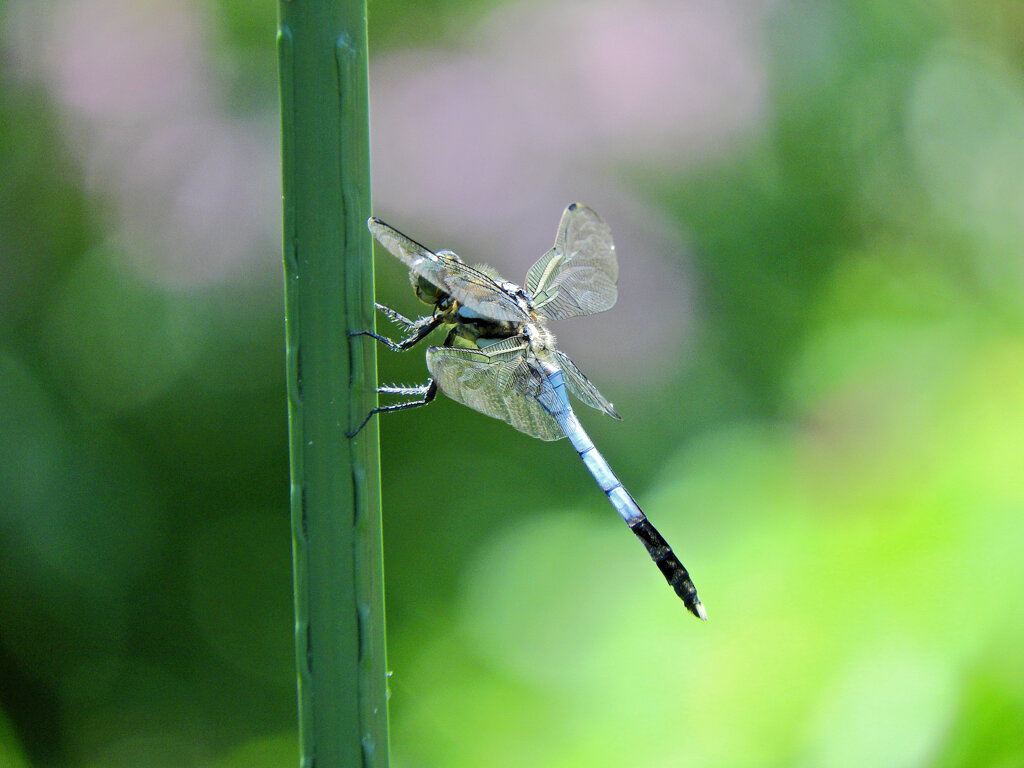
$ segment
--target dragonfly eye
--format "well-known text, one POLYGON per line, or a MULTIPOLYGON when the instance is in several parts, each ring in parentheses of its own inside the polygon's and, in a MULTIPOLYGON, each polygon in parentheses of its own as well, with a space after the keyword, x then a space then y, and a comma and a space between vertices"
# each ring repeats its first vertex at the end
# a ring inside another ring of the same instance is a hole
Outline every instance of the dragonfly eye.
POLYGON ((424 277, 413 275, 411 281, 415 292, 418 298, 425 303, 429 305, 436 306, 443 302, 449 295, 424 277))

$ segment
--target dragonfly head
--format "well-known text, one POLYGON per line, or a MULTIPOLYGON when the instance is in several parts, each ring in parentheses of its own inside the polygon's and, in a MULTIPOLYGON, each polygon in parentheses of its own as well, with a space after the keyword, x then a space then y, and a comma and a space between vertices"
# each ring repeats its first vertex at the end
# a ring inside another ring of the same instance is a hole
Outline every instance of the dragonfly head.
POLYGON ((439 306, 449 299, 449 294, 424 277, 418 275, 414 273, 410 273, 410 277, 413 288, 418 298, 426 304, 433 306, 439 306))

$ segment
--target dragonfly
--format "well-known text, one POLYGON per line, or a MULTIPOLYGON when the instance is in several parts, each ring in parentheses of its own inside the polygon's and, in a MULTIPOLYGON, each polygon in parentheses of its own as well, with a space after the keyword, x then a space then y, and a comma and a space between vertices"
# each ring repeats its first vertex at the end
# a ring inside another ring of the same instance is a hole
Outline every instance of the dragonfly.
POLYGON ((616 419, 621 418, 610 403, 568 357, 557 348, 548 321, 595 314, 612 308, 617 298, 618 264, 610 228, 594 210, 581 203, 572 203, 564 210, 553 247, 529 269, 524 287, 503 279, 493 268, 485 265, 470 266, 451 250, 432 251, 377 218, 368 218, 368 228, 378 242, 408 268, 413 288, 420 300, 434 308, 431 314, 412 321, 379 302, 374 306, 409 335, 397 341, 368 330, 350 332, 371 337, 395 352, 409 350, 438 328, 449 327, 444 343, 426 349, 426 363, 431 377, 419 387, 381 386, 377 393, 411 398, 374 408, 349 436, 354 437, 373 416, 430 404, 439 390, 452 399, 490 417, 501 419, 520 431, 545 441, 567 438, 617 512, 640 541, 687 609, 703 621, 708 617, 687 570, 609 466, 583 428, 571 406, 569 393, 581 402, 616 419))

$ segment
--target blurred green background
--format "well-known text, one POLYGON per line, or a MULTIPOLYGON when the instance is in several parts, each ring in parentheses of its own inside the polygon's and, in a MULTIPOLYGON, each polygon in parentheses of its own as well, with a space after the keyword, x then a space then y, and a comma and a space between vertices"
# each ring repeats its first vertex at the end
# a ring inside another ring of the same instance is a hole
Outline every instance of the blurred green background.
MULTIPOLYGON (((393 761, 394 766, 696 766, 1024 766, 1024 370, 1024 7, 1018 1, 636 0, 578 2, 379 0, 370 3, 371 89, 375 212, 418 239, 494 265, 515 281, 550 244, 563 206, 585 200, 612 224, 622 269, 619 304, 607 314, 558 325, 560 343, 617 406, 624 423, 580 413, 596 442, 690 569, 711 617, 705 626, 688 616, 565 443, 543 444, 446 400, 384 421, 382 446, 393 761)), ((283 766, 296 761, 274 5, 230 0, 6 0, 0 13, 0 767, 283 766)), ((399 263, 379 253, 378 296, 407 315, 419 311, 399 263)), ((381 381, 423 381, 423 355, 380 353, 381 381)))

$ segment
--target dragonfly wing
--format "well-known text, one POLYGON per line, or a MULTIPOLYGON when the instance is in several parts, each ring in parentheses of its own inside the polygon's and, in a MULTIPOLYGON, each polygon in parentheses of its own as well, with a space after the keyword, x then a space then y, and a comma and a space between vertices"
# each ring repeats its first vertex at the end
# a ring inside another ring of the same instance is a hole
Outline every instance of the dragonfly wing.
POLYGON ((617 420, 621 420, 621 416, 616 412, 612 404, 601 394, 597 388, 578 368, 566 354, 558 350, 552 350, 559 366, 563 373, 566 385, 570 392, 582 402, 589 406, 606 414, 617 420))
POLYGON ((560 223, 554 246, 530 268, 525 285, 537 310, 546 317, 553 320, 593 314, 612 308, 617 298, 618 267, 610 228, 595 211, 580 203, 573 203, 566 208, 560 223))
MULTIPOLYGON (((551 385, 540 374, 536 365, 529 362, 527 345, 520 342, 517 349, 502 342, 503 350, 495 350, 498 344, 483 350, 452 347, 431 347, 427 352, 427 366, 442 392, 455 400, 488 416, 503 420, 520 431, 546 441, 556 440, 565 436, 555 420, 529 392, 540 391, 545 387, 553 392, 551 385)), ((518 341, 517 336, 505 341, 518 341)))
POLYGON ((503 290, 499 284, 504 281, 495 269, 485 265, 471 266, 464 263, 452 251, 441 251, 436 255, 448 265, 444 273, 445 282, 441 287, 460 303, 474 310, 482 316, 492 320, 503 320, 525 323, 531 319, 527 311, 521 307, 515 297, 503 290))
POLYGON ((411 272, 428 280, 463 304, 489 319, 525 322, 530 318, 514 298, 504 291, 492 276, 466 264, 450 251, 433 252, 376 218, 372 217, 367 222, 368 228, 381 245, 406 265, 411 272))

